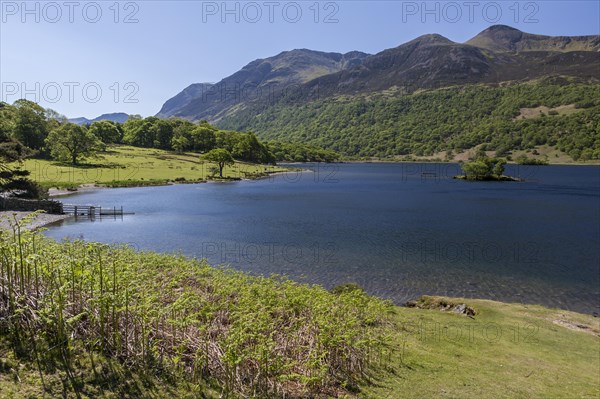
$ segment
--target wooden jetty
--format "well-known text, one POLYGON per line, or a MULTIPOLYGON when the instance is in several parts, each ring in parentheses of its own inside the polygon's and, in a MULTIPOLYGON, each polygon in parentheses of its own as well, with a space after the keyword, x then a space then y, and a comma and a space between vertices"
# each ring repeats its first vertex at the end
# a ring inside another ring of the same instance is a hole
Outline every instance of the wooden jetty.
POLYGON ((103 207, 91 205, 87 205, 63 204, 63 213, 68 215, 79 216, 86 216, 92 218, 106 216, 115 216, 132 215, 133 213, 128 212, 124 212, 123 207, 103 207))

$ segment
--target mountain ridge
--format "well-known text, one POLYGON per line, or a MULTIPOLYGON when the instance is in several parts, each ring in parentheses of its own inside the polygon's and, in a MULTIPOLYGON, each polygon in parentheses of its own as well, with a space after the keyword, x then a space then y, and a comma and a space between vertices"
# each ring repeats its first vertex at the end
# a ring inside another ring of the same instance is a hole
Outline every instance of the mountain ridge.
POLYGON ((495 25, 486 29, 464 43, 489 50, 508 52, 531 51, 555 51, 559 52, 574 51, 600 51, 600 35, 582 36, 548 36, 528 33, 505 25, 495 25))
POLYGON ((439 34, 425 34, 400 45, 372 55, 356 51, 345 53, 328 53, 305 49, 284 51, 272 57, 251 61, 239 71, 204 89, 200 95, 190 90, 191 86, 167 101, 157 116, 162 117, 174 116, 192 120, 206 119, 212 122, 217 122, 241 110, 254 107, 260 102, 265 106, 280 101, 309 101, 313 99, 339 95, 353 95, 391 90, 410 93, 422 89, 477 83, 495 84, 511 81, 526 81, 553 76, 564 76, 587 79, 597 79, 600 66, 600 35, 582 36, 546 36, 527 33, 505 25, 492 25, 464 43, 455 42, 439 34))
POLYGON ((123 123, 127 121, 129 117, 129 115, 125 113, 121 112, 114 113, 106 113, 99 116, 93 119, 89 119, 84 117, 73 118, 69 118, 68 121, 79 125, 86 125, 98 121, 106 120, 114 122, 123 123))
MULTIPOLYGON (((189 98, 182 92, 167 101, 157 116, 162 117, 176 116, 191 119, 201 119, 216 115, 226 108, 235 106, 243 101, 251 101, 269 96, 279 96, 292 86, 303 84, 317 77, 329 74, 336 71, 361 65, 362 61, 368 54, 356 51, 345 53, 328 53, 305 49, 297 49, 288 51, 284 51, 272 57, 254 60, 235 73, 208 87, 198 96, 189 98), (172 108, 172 104, 180 101, 184 102, 180 107, 172 108)), ((189 92, 192 85, 184 90, 189 92)))

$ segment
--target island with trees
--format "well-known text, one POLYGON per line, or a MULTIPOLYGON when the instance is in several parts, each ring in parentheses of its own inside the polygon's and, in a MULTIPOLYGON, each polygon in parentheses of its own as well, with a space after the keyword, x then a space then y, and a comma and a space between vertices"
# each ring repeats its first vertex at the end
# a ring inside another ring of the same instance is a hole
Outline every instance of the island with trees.
POLYGON ((489 157, 484 153, 480 153, 472 160, 461 164, 461 168, 464 173, 453 178, 472 181, 522 181, 522 179, 504 175, 505 166, 507 162, 506 158, 493 157, 489 157))

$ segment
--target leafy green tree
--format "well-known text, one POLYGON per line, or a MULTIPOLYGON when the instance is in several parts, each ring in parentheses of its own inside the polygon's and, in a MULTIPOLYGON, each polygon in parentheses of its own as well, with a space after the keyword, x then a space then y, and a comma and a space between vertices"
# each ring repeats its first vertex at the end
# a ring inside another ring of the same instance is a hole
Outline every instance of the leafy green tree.
POLYGON ((240 134, 237 142, 234 147, 232 155, 236 158, 249 162, 258 163, 270 163, 274 161, 274 157, 273 155, 266 146, 260 143, 254 133, 240 134))
POLYGON ((183 153, 189 146, 189 140, 184 136, 174 136, 171 141, 171 148, 178 153, 183 153))
POLYGON ((38 150, 42 149, 45 140, 48 134, 48 128, 44 108, 31 101, 22 99, 15 101, 14 106, 16 109, 15 117, 16 115, 13 137, 26 146, 33 149, 38 150))
POLYGON ((462 169, 468 180, 487 180, 500 178, 503 175, 506 162, 506 159, 502 158, 490 158, 486 156, 479 156, 474 160, 463 164, 462 169))
POLYGON ((49 121, 53 120, 57 121, 61 123, 65 123, 69 121, 67 117, 52 109, 46 107, 45 111, 44 116, 45 114, 45 119, 49 121))
POLYGON ((167 150, 171 148, 171 142, 173 135, 173 123, 169 120, 164 120, 156 118, 147 118, 147 121, 151 121, 152 125, 150 128, 150 133, 154 139, 153 143, 153 147, 162 149, 167 150))
POLYGON ((152 120, 148 120, 149 118, 144 119, 138 116, 132 116, 123 124, 124 134, 123 141, 128 144, 141 147, 152 147, 154 144, 153 132, 151 130, 152 124, 152 120))
POLYGON ((194 151, 206 152, 210 151, 215 148, 216 144, 216 140, 215 129, 211 126, 207 124, 201 124, 193 129, 191 132, 191 141, 194 151))
POLYGON ((0 102, 0 142, 8 141, 13 137, 13 133, 15 129, 16 119, 16 108, 4 102, 0 102))
POLYGON ((92 123, 89 128, 89 131, 100 139, 103 143, 108 144, 112 144, 120 142, 122 139, 122 133, 117 124, 111 121, 105 120, 101 121, 97 121, 92 123))
POLYGON ((467 162, 462 165, 462 169, 466 176, 470 180, 484 180, 491 177, 491 171, 486 163, 481 160, 476 160, 474 161, 467 162))
POLYGON ((225 166, 230 166, 234 164, 234 160, 230 152, 225 149, 220 148, 218 149, 214 149, 203 155, 203 159, 217 164, 219 169, 219 175, 222 179, 223 175, 223 170, 225 166))
POLYGON ((171 148, 178 152, 181 151, 181 152, 193 149, 191 131, 197 126, 191 122, 187 120, 181 119, 170 119, 173 127, 173 136, 171 140, 171 148), (184 144, 184 147, 179 148, 175 148, 175 143, 184 144))
POLYGON ((51 156, 55 159, 63 161, 67 161, 74 165, 78 164, 79 160, 93 155, 104 148, 103 144, 100 139, 91 132, 85 127, 70 123, 62 124, 59 128, 52 130, 46 140, 46 145, 50 150, 51 156))

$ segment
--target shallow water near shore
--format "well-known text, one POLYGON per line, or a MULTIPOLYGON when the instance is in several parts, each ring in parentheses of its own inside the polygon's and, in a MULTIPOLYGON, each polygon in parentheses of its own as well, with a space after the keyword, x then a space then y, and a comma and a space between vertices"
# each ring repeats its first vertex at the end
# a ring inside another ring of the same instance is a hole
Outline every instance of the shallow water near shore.
POLYGON ((69 237, 110 243, 123 242, 140 249, 182 253, 190 256, 205 257, 213 264, 227 264, 236 269, 259 274, 285 274, 297 281, 322 284, 329 287, 348 282, 358 283, 372 294, 390 299, 399 304, 423 294, 485 298, 511 302, 535 303, 587 313, 600 313, 600 166, 507 166, 507 175, 524 178, 526 182, 468 182, 451 179, 460 172, 457 164, 355 164, 327 165, 303 164, 311 172, 292 172, 255 181, 98 190, 63 198, 64 203, 121 207, 136 214, 115 218, 65 220, 48 228, 46 235, 58 239, 69 237))

